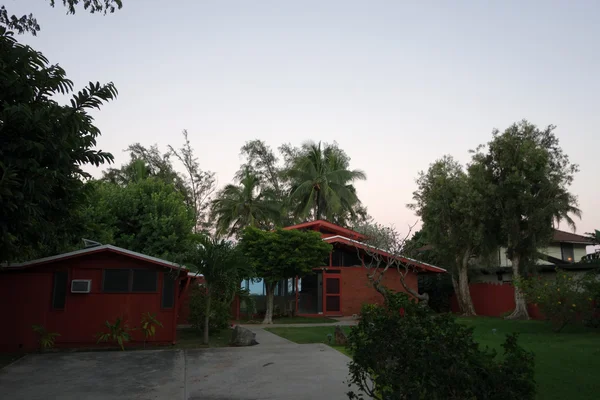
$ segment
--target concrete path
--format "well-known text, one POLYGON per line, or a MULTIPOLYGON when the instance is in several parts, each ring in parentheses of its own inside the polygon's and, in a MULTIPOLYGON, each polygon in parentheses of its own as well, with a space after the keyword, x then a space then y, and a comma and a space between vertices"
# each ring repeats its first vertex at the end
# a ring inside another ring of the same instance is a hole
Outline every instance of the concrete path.
POLYGON ((358 320, 345 320, 332 323, 305 323, 283 324, 239 324, 239 325, 252 330, 257 328, 262 329, 267 328, 290 327, 309 327, 330 326, 334 329, 336 325, 345 326, 353 326, 358 324, 358 320))
POLYGON ((214 400, 295 399, 334 400, 346 399, 349 357, 323 344, 296 344, 259 328, 256 331, 259 345, 245 348, 224 348, 189 350, 159 350, 116 352, 63 353, 39 355, 29 355, 0 371, 0 398, 36 400, 56 399, 67 400, 133 400, 214 400))

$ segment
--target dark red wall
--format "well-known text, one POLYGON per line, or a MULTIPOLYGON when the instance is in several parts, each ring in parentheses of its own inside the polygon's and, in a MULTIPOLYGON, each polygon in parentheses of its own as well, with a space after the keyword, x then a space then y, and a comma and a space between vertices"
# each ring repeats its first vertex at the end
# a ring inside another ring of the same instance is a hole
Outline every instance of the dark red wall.
MULTIPOLYGON (((515 306, 514 295, 514 288, 512 284, 508 283, 471 283, 469 288, 476 313, 481 316, 485 316, 500 317, 514 310, 515 306)), ((544 319, 537 306, 532 304, 527 306, 531 319, 544 319)), ((460 312, 455 295, 451 297, 451 308, 453 312, 458 313, 460 312)))
MULTIPOLYGON (((368 270, 362 267, 345 267, 340 268, 342 277, 341 288, 341 307, 343 316, 349 316, 360 313, 361 308, 363 303, 380 304, 383 302, 383 298, 370 284, 367 276, 368 270)), ((394 270, 389 270, 384 274, 383 284, 388 288, 397 291, 404 291, 400 280, 398 271, 394 270)), ((406 278, 408 286, 417 290, 417 274, 410 271, 406 278)))
MULTIPOLYGON (((152 263, 110 252, 101 252, 28 268, 21 270, 0 272, 0 315, 4 325, 0 332, 0 351, 33 350, 37 348, 37 337, 31 329, 32 325, 43 325, 49 332, 56 332, 61 335, 56 340, 57 347, 86 347, 96 345, 96 334, 105 330, 104 324, 106 320, 113 323, 117 317, 122 317, 130 327, 139 327, 142 313, 151 312, 164 326, 157 328, 156 336, 148 342, 161 343, 173 343, 176 338, 176 327, 178 304, 179 282, 175 290, 175 306, 171 309, 161 309, 163 273, 169 270, 152 263), (159 270, 157 291, 152 293, 105 293, 101 292, 102 278, 102 270, 111 268, 146 268, 159 270), (56 270, 67 270, 69 275, 69 282, 64 310, 52 310, 52 294, 54 274, 56 270), (70 294, 70 283, 72 279, 92 279, 91 294, 70 294)), ((141 331, 132 331, 132 344, 140 343, 143 339, 141 331)))

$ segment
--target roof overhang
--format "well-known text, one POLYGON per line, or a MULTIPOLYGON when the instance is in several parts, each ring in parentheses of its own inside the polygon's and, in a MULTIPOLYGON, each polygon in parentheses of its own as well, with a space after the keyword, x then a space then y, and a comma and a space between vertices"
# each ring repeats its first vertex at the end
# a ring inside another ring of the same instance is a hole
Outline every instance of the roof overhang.
POLYGON ((63 260, 99 253, 105 253, 105 252, 117 254, 149 262, 153 264, 168 268, 187 271, 186 267, 182 265, 158 258, 111 245, 101 245, 52 256, 25 262, 11 264, 3 266, 0 270, 5 269, 19 269, 42 265, 57 261, 63 260))
POLYGON ((339 243, 344 244, 370 252, 372 252, 388 258, 394 258, 410 266, 426 271, 440 273, 448 272, 445 269, 407 257, 389 254, 390 253, 378 248, 340 235, 335 236, 326 237, 322 239, 329 243, 339 243))
POLYGON ((332 232, 335 235, 342 235, 346 237, 358 240, 366 240, 367 236, 360 233, 356 231, 346 228, 340 226, 324 220, 316 220, 286 227, 282 228, 285 230, 306 229, 314 229, 318 231, 325 230, 332 232))

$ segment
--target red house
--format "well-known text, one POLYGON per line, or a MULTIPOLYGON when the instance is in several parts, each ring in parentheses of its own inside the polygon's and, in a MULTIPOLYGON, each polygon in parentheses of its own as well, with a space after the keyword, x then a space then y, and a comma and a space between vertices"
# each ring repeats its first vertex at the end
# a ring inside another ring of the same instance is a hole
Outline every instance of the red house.
MULTIPOLYGON (((189 281, 187 270, 179 265, 160 259, 109 245, 103 245, 0 268, 0 314, 3 324, 0 334, 0 351, 29 351, 38 348, 38 338, 32 329, 32 325, 43 325, 48 332, 55 332, 61 334, 56 339, 56 347, 87 347, 96 345, 96 334, 106 331, 105 321, 112 323, 120 316, 131 328, 138 327, 143 313, 150 312, 164 326, 157 328, 155 336, 147 342, 155 344, 173 344, 176 339, 176 330, 180 293, 184 292, 189 281)), ((143 333, 134 329, 131 344, 140 344, 143 340, 143 333)))
MULTIPOLYGON (((293 313, 297 315, 312 316, 320 315, 331 316, 349 316, 359 313, 363 303, 380 303, 383 297, 369 284, 365 260, 376 253, 384 258, 393 256, 383 251, 372 247, 365 242, 368 238, 360 233, 322 220, 318 220, 284 228, 285 229, 313 230, 320 232, 323 239, 333 245, 333 251, 324 263, 326 267, 313 268, 314 274, 301 278, 290 279, 279 282, 275 290, 275 310, 283 314, 293 313)), ((264 305, 264 291, 262 282, 245 281, 245 286, 255 298, 256 307, 254 311, 246 309, 244 304, 234 304, 234 318, 239 318, 241 314, 250 314, 256 311, 260 312, 264 305)), ((400 257, 402 261, 411 267, 406 280, 411 289, 418 290, 417 272, 444 273, 444 269, 412 259, 400 257)), ((393 268, 386 272, 383 281, 385 286, 396 291, 404 291, 398 272, 393 268)))

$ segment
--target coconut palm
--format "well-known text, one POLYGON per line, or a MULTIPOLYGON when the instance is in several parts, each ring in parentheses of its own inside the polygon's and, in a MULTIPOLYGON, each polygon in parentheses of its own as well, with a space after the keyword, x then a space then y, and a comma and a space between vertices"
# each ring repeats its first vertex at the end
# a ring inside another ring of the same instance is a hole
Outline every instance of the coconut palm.
POLYGON ((309 217, 316 219, 340 220, 355 217, 355 213, 360 206, 360 202, 357 196, 356 191, 352 183, 357 180, 367 179, 365 173, 360 170, 348 170, 349 159, 344 152, 334 145, 327 145, 323 146, 319 143, 308 142, 303 145, 298 155, 291 161, 286 173, 291 185, 290 197, 295 214, 302 219, 309 217))
POLYGON ((260 180, 256 175, 252 174, 249 170, 245 170, 239 179, 239 185, 231 184, 228 185, 218 193, 216 198, 212 203, 212 212, 216 220, 216 225, 217 233, 233 236, 238 234, 247 227, 269 228, 277 225, 281 217, 279 204, 274 198, 271 192, 265 189, 261 189, 260 180))

